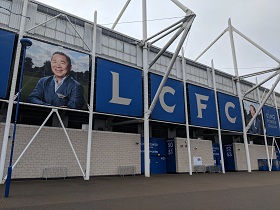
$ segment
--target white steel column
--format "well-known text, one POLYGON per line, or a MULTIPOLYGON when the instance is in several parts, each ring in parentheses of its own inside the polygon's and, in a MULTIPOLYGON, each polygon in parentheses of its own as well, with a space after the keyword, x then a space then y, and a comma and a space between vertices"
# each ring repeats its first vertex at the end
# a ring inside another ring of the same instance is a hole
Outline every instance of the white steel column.
POLYGON ((217 116, 218 128, 218 132, 219 146, 221 158, 222 172, 223 173, 225 173, 224 158, 223 154, 223 150, 221 134, 220 122, 219 113, 218 105, 217 92, 215 76, 215 72, 213 60, 211 62, 212 72, 213 84, 215 96, 216 112, 217 116))
MULTIPOLYGON (((275 92, 274 90, 273 93, 274 102, 276 110, 278 122, 279 130, 280 128, 280 124, 279 115, 277 102, 275 92)), ((275 146, 276 144, 278 151, 279 149, 276 139, 275 140, 275 146)), ((276 148, 275 149, 276 151, 276 148)))
POLYGON ((116 26, 118 23, 118 22, 125 11, 131 0, 127 0, 126 4, 124 6, 119 15, 115 21, 111 29, 114 30, 116 26))
POLYGON ((143 36, 143 40, 144 44, 143 49, 143 70, 144 90, 144 155, 145 177, 150 177, 150 163, 149 144, 149 116, 148 109, 149 111, 148 88, 148 56, 147 41, 146 43, 147 37, 147 15, 146 4, 146 0, 142 0, 142 6, 143 36))
POLYGON ((187 96, 186 87, 186 61, 184 55, 184 51, 182 47, 182 66, 183 72, 184 94, 185 112, 185 117, 186 123, 185 127, 186 127, 187 147, 188 151, 189 169, 189 175, 192 175, 192 162, 191 147, 190 140, 189 129, 188 112, 187 96))
POLYGON ((233 32, 231 23, 231 19, 229 19, 228 22, 228 27, 230 38, 231 47, 233 63, 234 66, 235 76, 237 78, 236 83, 237 91, 240 105, 242 121, 243 129, 243 135, 245 151, 246 156, 247 170, 249 172, 251 172, 251 165, 249 151, 248 143, 247 134, 243 112, 243 108, 242 97, 241 91, 240 82, 238 78, 239 77, 237 63, 235 48, 234 43, 233 32))
POLYGON ((65 134, 70 146, 73 153, 78 164, 80 169, 83 176, 84 178, 85 176, 85 175, 82 167, 79 160, 74 148, 69 136, 64 125, 60 116, 57 109, 53 109, 57 116, 59 120, 65 134))
MULTIPOLYGON (((39 128, 29 142, 22 152, 19 156, 15 162, 12 167, 13 170, 15 167, 21 159, 29 147, 37 136, 46 123, 53 113, 54 111, 54 110, 53 108, 47 117, 39 128)), ((6 175, 3 180, 3 184, 4 183, 7 177, 7 175, 6 175)))
POLYGON ((96 45, 96 39, 97 21, 97 13, 95 10, 94 15, 94 21, 93 36, 93 40, 91 56, 92 57, 91 76, 91 81, 90 98, 89 117, 88 137, 87 152, 86 171, 86 175, 84 179, 85 180, 89 180, 90 172, 91 154, 92 136, 93 118, 93 109, 94 91, 95 72, 95 63, 96 45))
POLYGON ((14 64, 13 74, 10 92, 8 107, 6 120, 4 134, 2 146, 1 156, 0 165, 0 184, 3 184, 3 175, 4 171, 6 154, 7 150, 7 146, 9 137, 10 126, 12 113, 13 109, 14 98, 16 86, 18 71, 20 58, 21 48, 20 40, 22 39, 25 32, 25 22, 27 14, 28 2, 30 1, 26 0, 25 0, 23 4, 19 33, 16 51, 16 54, 14 64))
POLYGON ((273 137, 273 140, 271 149, 271 153, 270 166, 271 168, 270 169, 271 171, 272 166, 273 154, 273 148, 275 148, 274 144, 276 140, 275 141, 275 137, 273 137))
MULTIPOLYGON (((269 155, 268 146, 267 142, 266 129, 265 125, 264 120, 263 112, 261 112, 262 120, 262 124, 264 132, 264 139, 266 151, 268 164, 269 167, 269 171, 271 171, 271 167, 269 159, 269 155)), ((261 103, 259 88, 257 88, 257 92, 259 103, 261 103)), ((258 81, 256 77, 256 84, 258 84, 258 81)))

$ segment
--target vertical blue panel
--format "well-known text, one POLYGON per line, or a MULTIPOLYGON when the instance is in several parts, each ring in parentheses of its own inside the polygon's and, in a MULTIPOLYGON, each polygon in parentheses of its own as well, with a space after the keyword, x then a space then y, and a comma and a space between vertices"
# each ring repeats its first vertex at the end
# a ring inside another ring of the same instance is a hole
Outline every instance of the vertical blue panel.
POLYGON ((227 94, 218 93, 219 112, 220 116, 221 129, 237 131, 243 131, 242 120, 240 105, 239 100, 237 97, 226 95, 227 94))
MULTIPOLYGON (((166 173, 166 157, 167 153, 166 148, 167 147, 165 139, 155 138, 150 138, 149 143, 149 147, 151 163, 150 164, 151 169, 151 173, 166 173), (162 167, 164 168, 159 168, 162 167)), ((144 173, 144 140, 145 139, 141 138, 141 173, 144 173)))
MULTIPOLYGON (((151 115, 152 120, 153 119, 165 121, 183 123, 185 122, 184 107, 183 82, 182 84, 182 82, 171 79, 167 79, 167 80, 164 87, 151 115)), ((155 95, 163 77, 154 74, 150 74, 151 84, 151 101, 152 101, 155 95)))
POLYGON ((224 160, 225 170, 228 171, 235 171, 235 162, 234 158, 233 145, 231 144, 229 145, 224 145, 223 147, 224 160))
POLYGON ((212 146, 213 151, 214 165, 218 165, 217 166, 221 165, 221 159, 220 148, 218 143, 213 143, 212 146))
POLYGON ((264 121, 265 123, 266 130, 266 134, 270 136, 280 136, 279 127, 279 118, 278 120, 276 109, 268 106, 263 106, 262 110, 263 110, 264 121))
POLYGON ((204 88, 188 84, 188 95, 190 107, 189 105, 190 112, 189 110, 190 118, 190 124, 193 125, 211 127, 217 128, 218 123, 217 122, 217 116, 216 112, 215 97, 214 92, 215 91, 204 88))
POLYGON ((6 98, 9 77, 12 59, 14 45, 15 35, 14 33, 9 32, 2 30, 0 30, 0 98, 6 98))
POLYGON ((150 163, 151 161, 150 166, 151 166, 150 171, 151 174, 166 174, 166 157, 151 156, 150 159, 150 163))
POLYGON ((97 65, 96 88, 96 111, 100 112, 123 115, 141 117, 143 112, 142 93, 142 72, 134 68, 102 59, 97 58, 97 65))
POLYGON ((276 152, 276 156, 279 161, 280 161, 280 152, 277 147, 276 152))
POLYGON ((170 140, 167 140, 167 148, 166 165, 166 169, 167 173, 176 173, 176 165, 175 152, 175 148, 174 139, 170 140))

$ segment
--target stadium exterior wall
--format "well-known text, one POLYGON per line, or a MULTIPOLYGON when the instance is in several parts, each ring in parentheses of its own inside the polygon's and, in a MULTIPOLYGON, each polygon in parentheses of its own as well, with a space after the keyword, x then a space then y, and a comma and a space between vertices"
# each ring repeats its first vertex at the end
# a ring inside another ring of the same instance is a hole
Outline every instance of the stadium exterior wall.
MULTIPOLYGON (((62 128, 52 127, 43 127, 42 129, 20 161, 13 171, 12 178, 43 178, 43 170, 46 168, 63 167, 67 167, 67 176, 71 177, 82 176, 82 174, 62 128)), ((102 131, 93 131, 92 151, 91 162, 91 176, 108 175, 118 175, 118 166, 135 166, 136 174, 141 174, 140 139, 140 134, 133 134, 102 131)), ((67 129, 68 134, 79 159, 82 167, 84 170, 86 165, 87 141, 88 130, 67 129)), ((16 144, 14 152, 14 161, 16 160, 39 128, 38 126, 22 125, 17 125, 17 135, 16 144)), ((1 123, 0 126, 0 135, 3 136, 5 124, 1 123)), ((7 152, 6 163, 5 169, 7 170, 10 152, 7 152)), ((10 136, 12 133, 12 128, 10 131, 10 136)))

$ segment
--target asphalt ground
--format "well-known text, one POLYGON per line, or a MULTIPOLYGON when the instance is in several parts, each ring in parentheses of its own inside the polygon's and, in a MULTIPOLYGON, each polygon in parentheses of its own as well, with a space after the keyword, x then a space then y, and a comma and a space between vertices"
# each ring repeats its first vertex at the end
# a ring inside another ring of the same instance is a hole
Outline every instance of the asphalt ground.
POLYGON ((85 181, 81 178, 56 179, 40 180, 12 180, 10 190, 10 195, 7 199, 4 196, 5 185, 0 185, 0 209, 60 209, 99 209, 97 210, 110 209, 130 210, 169 209, 175 210, 184 209, 212 209, 216 210, 223 209, 227 210, 234 209, 256 209, 265 210, 280 209, 280 171, 255 171, 250 173, 246 172, 227 172, 226 174, 216 173, 215 174, 203 173, 194 174, 191 176, 187 174, 152 175, 148 178, 143 175, 119 177, 121 176, 97 177, 91 177, 90 181, 85 181))

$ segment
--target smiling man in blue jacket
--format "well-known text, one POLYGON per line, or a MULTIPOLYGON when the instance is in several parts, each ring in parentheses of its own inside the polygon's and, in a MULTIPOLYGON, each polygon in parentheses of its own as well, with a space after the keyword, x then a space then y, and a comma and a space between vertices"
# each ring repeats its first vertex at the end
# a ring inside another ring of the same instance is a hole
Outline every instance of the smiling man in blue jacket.
POLYGON ((28 101, 35 104, 45 105, 50 106, 65 107, 75 109, 82 109, 85 102, 84 100, 83 93, 84 93, 82 85, 72 78, 69 73, 72 69, 71 60, 69 56, 62 52, 54 52, 51 58, 51 68, 54 75, 42 78, 38 82, 35 88, 32 92, 28 97, 28 101))

